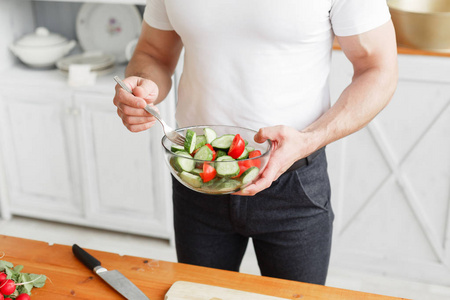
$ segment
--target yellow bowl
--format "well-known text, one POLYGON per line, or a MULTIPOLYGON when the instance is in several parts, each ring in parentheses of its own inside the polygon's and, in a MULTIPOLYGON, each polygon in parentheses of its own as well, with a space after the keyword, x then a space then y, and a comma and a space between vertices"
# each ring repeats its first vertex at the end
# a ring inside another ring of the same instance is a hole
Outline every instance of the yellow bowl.
POLYGON ((389 0, 387 1, 396 31, 398 45, 402 46, 429 51, 440 52, 450 52, 450 0, 389 0))

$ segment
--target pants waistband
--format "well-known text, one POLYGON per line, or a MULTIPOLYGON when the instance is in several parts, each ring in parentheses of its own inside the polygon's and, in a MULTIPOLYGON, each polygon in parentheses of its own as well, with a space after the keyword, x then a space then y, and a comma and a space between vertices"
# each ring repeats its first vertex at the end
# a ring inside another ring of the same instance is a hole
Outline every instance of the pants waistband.
POLYGON ((325 147, 323 147, 304 158, 297 160, 290 168, 285 171, 285 173, 293 171, 301 168, 308 165, 320 154, 325 151, 325 147))

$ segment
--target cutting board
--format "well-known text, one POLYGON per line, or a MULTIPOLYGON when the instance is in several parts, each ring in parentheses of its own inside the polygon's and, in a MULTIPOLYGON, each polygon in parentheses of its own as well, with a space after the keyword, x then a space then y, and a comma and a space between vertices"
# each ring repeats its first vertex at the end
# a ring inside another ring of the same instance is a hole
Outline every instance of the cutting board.
POLYGON ((184 281, 176 281, 165 295, 165 300, 243 300, 241 299, 250 300, 287 300, 286 298, 282 298, 271 296, 237 290, 214 286, 184 281))

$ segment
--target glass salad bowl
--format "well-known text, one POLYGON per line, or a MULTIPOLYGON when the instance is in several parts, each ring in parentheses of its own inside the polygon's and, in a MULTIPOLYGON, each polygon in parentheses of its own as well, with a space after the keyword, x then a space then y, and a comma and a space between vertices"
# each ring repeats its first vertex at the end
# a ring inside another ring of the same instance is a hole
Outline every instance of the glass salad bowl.
POLYGON ((272 146, 269 140, 262 143, 255 143, 254 138, 256 131, 242 127, 218 125, 210 125, 206 126, 195 126, 182 128, 175 130, 187 138, 183 146, 173 144, 165 135, 162 139, 166 161, 171 173, 180 183, 197 192, 209 194, 227 194, 239 191, 258 179, 268 162, 272 146))

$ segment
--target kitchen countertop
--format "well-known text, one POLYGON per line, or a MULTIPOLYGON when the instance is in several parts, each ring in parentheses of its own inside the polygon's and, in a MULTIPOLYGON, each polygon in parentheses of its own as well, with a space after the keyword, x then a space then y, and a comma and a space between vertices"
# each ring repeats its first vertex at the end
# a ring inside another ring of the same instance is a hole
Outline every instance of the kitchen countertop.
MULTIPOLYGON (((342 289, 253 275, 177 263, 162 261, 155 259, 125 256, 107 252, 85 249, 102 263, 102 266, 110 270, 118 270, 134 283, 152 300, 162 300, 172 284, 178 281, 188 281, 244 291, 292 299, 317 300, 321 299, 334 300, 373 300, 403 299, 342 289)), ((22 272, 47 275, 48 279, 44 287, 32 289, 32 299, 124 299, 97 276, 74 257, 70 246, 56 244, 50 245, 45 242, 0 235, 0 252, 4 253, 2 260, 8 261, 16 265, 24 265, 22 272)))

